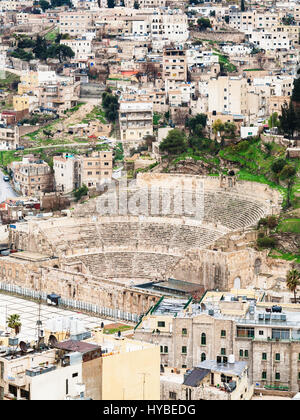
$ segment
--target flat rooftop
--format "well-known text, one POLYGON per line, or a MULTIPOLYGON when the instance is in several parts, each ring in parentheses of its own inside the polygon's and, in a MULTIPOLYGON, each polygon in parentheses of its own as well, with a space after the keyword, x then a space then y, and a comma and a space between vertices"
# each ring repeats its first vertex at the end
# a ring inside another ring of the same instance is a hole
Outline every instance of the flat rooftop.
POLYGON ((233 363, 229 363, 223 364, 215 362, 217 361, 211 360, 206 360, 202 362, 196 367, 226 374, 231 374, 240 377, 247 366, 247 362, 239 361, 237 361, 233 363))
POLYGON ((30 252, 26 251, 21 251, 23 252, 18 252, 10 254, 10 258, 14 258, 28 261, 37 262, 45 261, 49 259, 51 257, 48 255, 37 253, 30 252))

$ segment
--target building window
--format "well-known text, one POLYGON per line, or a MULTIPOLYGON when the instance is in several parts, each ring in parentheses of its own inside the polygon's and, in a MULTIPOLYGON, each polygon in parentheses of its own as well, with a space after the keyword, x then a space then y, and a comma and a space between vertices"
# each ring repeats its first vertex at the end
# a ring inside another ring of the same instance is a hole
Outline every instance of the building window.
POLYGON ((168 353, 168 346, 164 346, 164 353, 168 353))
POLYGON ((254 338, 254 328, 250 327, 245 327, 237 326, 237 337, 242 338, 254 338))
POLYGON ((281 373, 277 372, 275 374, 275 380, 279 381, 280 379, 280 374, 281 373))
POLYGON ((226 337, 226 330, 221 330, 221 337, 226 337))
POLYGON ((245 358, 248 358, 249 357, 249 353, 248 350, 245 350, 244 355, 245 358))
POLYGON ((74 377, 78 377, 78 372, 76 372, 72 374, 73 379, 74 377))
POLYGON ((264 380, 268 379, 267 378, 267 372, 266 371, 262 371, 261 379, 264 380))
POLYGON ((201 345, 206 345, 206 335, 207 334, 203 333, 201 335, 201 345))
POLYGON ((264 331, 260 330, 259 329, 259 334, 260 336, 264 335, 264 331))
POLYGON ((187 354, 187 347, 186 346, 182 346, 182 354, 187 354))
POLYGON ((206 360, 206 355, 207 354, 203 353, 201 355, 201 362, 206 360))
POLYGON ((221 348, 221 355, 226 355, 226 349, 225 348, 221 348))
POLYGON ((267 360, 267 353, 263 352, 262 355, 262 360, 267 360))
POLYGON ((280 361, 280 353, 275 353, 275 361, 280 361))
POLYGON ((163 321, 158 321, 157 325, 159 326, 157 327, 165 327, 165 322, 163 321))
POLYGON ((241 348, 239 351, 239 355, 242 359, 243 355, 243 351, 241 348))
POLYGON ((187 329, 186 328, 182 328, 182 335, 187 335, 187 329))

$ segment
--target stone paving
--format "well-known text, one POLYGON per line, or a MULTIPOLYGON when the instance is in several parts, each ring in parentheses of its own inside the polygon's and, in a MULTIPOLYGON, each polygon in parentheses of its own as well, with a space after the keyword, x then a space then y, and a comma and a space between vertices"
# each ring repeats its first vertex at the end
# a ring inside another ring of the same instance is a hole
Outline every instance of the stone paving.
MULTIPOLYGON (((27 300, 18 298, 14 296, 4 294, 0 294, 0 330, 5 330, 6 317, 12 314, 19 314, 22 325, 19 337, 21 340, 29 341, 37 339, 37 332, 36 323, 38 319, 38 303, 27 300)), ((83 324, 84 327, 88 329, 97 327, 100 327, 102 322, 106 325, 112 323, 112 320, 102 319, 98 317, 94 317, 87 314, 82 313, 42 304, 40 314, 44 329, 48 320, 60 317, 71 317, 79 319, 83 324)))

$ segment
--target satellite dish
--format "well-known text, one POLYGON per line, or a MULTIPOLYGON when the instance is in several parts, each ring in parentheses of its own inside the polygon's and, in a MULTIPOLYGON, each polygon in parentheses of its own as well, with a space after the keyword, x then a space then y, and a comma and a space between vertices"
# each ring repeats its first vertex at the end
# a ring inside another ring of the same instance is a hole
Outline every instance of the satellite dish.
POLYGON ((55 347, 56 346, 58 342, 55 336, 54 335, 50 335, 49 338, 48 342, 49 346, 55 347))
POLYGON ((28 348, 27 344, 23 341, 22 340, 19 344, 19 346, 22 352, 25 353, 26 353, 28 348))

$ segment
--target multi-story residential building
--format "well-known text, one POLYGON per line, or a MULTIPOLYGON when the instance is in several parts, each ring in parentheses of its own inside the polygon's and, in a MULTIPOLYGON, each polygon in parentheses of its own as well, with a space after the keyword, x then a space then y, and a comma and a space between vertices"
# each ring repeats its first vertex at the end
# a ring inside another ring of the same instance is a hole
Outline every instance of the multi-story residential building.
POLYGON ((61 113, 66 110, 76 105, 79 99, 80 89, 80 81, 76 82, 71 81, 69 82, 62 82, 64 81, 53 84, 49 84, 41 85, 36 88, 34 92, 38 95, 39 102, 39 106, 61 113))
POLYGON ((42 160, 35 158, 31 155, 23 157, 22 162, 17 162, 15 161, 8 165, 8 169, 12 172, 13 178, 13 183, 16 190, 20 193, 25 196, 31 196, 38 195, 42 192, 49 192, 53 191, 53 175, 52 171, 50 167, 47 163, 42 160))
MULTIPOLYGON (((221 361, 207 360, 203 361, 197 366, 183 373, 178 371, 171 373, 168 370, 161 375, 161 400, 250 400, 253 394, 254 387, 250 384, 247 363, 243 361, 235 361, 232 356, 229 363, 222 363, 221 361)), ((186 349, 183 346, 183 351, 186 349)))
POLYGON ((253 44, 258 48, 268 52, 268 51, 285 50, 289 50, 295 41, 293 32, 290 33, 285 31, 281 31, 280 26, 275 28, 271 28, 266 30, 262 29, 253 30, 249 31, 248 36, 249 41, 253 44))
POLYGON ((0 150, 11 150, 15 149, 18 144, 19 140, 19 130, 18 126, 8 126, 4 124, 0 124, 0 150))
POLYGON ((164 299, 145 316, 135 328, 135 337, 160 345, 162 367, 168 367, 180 369, 192 368, 205 360, 216 360, 220 357, 223 362, 228 362, 229 355, 233 355, 236 361, 246 361, 248 365, 250 381, 257 388, 288 390, 294 392, 298 392, 300 384, 300 371, 299 367, 300 349, 299 321, 300 317, 299 305, 287 303, 274 304, 270 299, 267 303, 262 295, 252 291, 235 289, 232 293, 208 292, 199 305, 184 301, 164 299))
POLYGON ((54 181, 54 186, 55 190, 65 193, 69 193, 77 189, 81 186, 81 175, 80 164, 81 166, 80 158, 73 155, 67 154, 62 155, 64 156, 54 156, 53 159, 54 181))
POLYGON ((121 140, 142 140, 145 136, 153 134, 153 103, 149 101, 135 100, 124 100, 126 101, 120 100, 119 118, 120 124, 121 140))
POLYGON ((15 111, 20 111, 27 110, 31 112, 38 107, 38 99, 36 96, 32 95, 28 95, 24 94, 25 95, 17 95, 13 96, 13 107, 15 111))
POLYGON ((80 37, 86 32, 93 31, 93 22, 96 12, 87 11, 81 10, 76 11, 69 11, 60 13, 59 30, 61 34, 68 34, 71 36, 80 37))
POLYGON ((89 188, 96 188, 98 184, 111 180, 112 176, 112 151, 101 151, 99 152, 94 152, 88 156, 76 156, 68 154, 64 154, 63 156, 56 156, 53 158, 54 180, 56 190, 65 193, 69 193, 85 184, 89 188))
POLYGON ((0 11, 4 12, 7 11, 13 11, 18 10, 25 7, 29 7, 33 5, 33 0, 20 0, 22 1, 16 0, 0 0, 0 11))
POLYGON ((86 60, 91 59, 95 57, 95 55, 92 51, 92 41, 83 37, 83 38, 79 39, 63 40, 60 41, 60 44, 65 45, 69 47, 74 51, 75 55, 74 59, 79 60, 86 60))
POLYGON ((179 48, 176 49, 172 48, 165 48, 163 54, 163 79, 165 82, 165 86, 167 93, 171 85, 184 82, 187 80, 187 63, 186 50, 179 48))
POLYGON ((85 184, 89 188, 96 188, 98 184, 104 183, 110 181, 112 177, 112 151, 99 151, 97 152, 93 152, 87 156, 81 156, 80 159, 81 163, 80 168, 81 172, 80 177, 81 185, 85 184))
POLYGON ((242 115, 246 115, 248 110, 247 105, 247 81, 245 78, 241 77, 220 76, 217 78, 213 78, 209 80, 208 85, 208 111, 213 113, 216 112, 242 115))
POLYGON ((66 335, 59 331, 45 334, 41 341, 35 343, 35 348, 19 342, 19 337, 9 337, 0 333, 1 350, 0 355, 0 400, 20 399, 29 400, 63 400, 82 399, 105 400, 158 400, 160 396, 160 360, 159 347, 148 343, 121 337, 108 337, 101 328, 91 331, 87 331, 81 334, 72 334, 71 338, 61 341, 56 337, 66 335))

